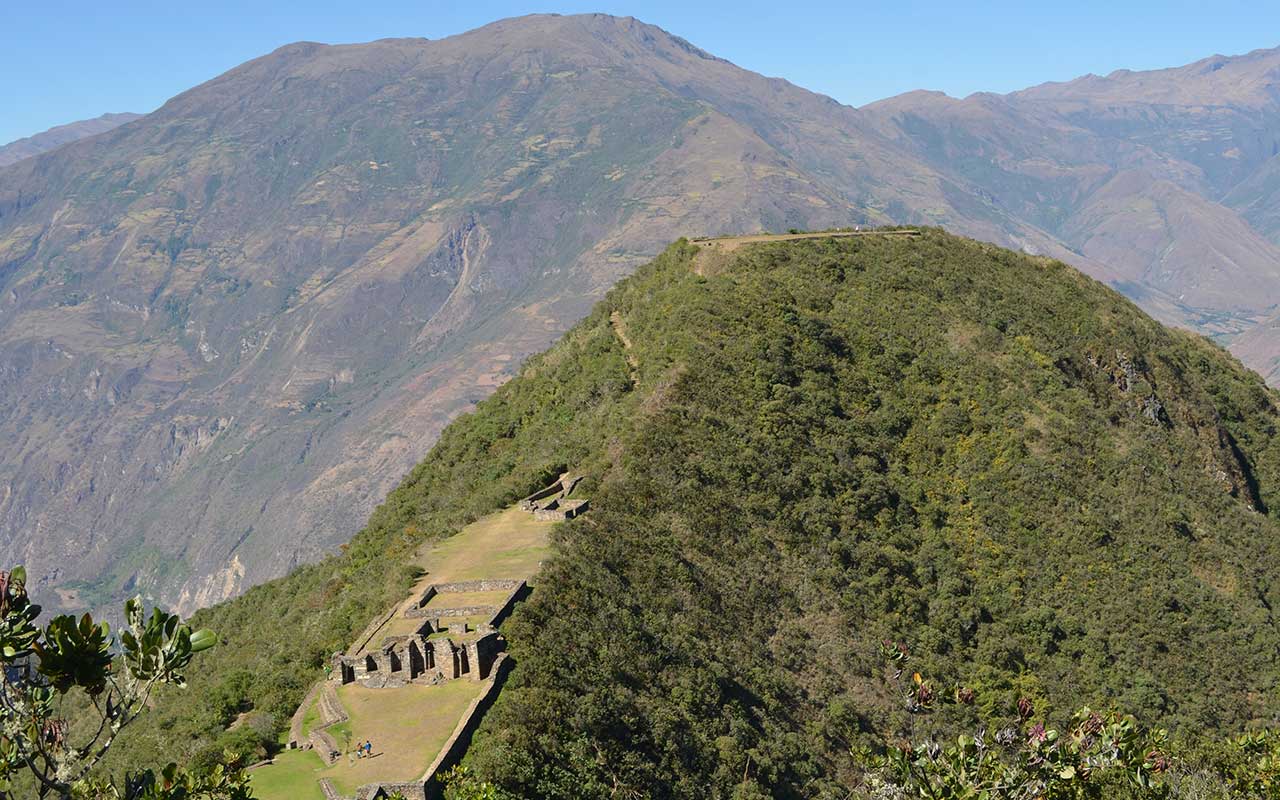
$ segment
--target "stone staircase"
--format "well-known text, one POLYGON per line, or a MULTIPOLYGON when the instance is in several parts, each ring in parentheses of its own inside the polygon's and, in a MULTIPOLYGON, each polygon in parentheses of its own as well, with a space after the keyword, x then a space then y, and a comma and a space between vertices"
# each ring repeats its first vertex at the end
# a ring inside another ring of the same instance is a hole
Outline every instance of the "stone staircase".
POLYGON ((319 715, 322 721, 321 727, 325 728, 341 722, 347 721, 348 717, 346 712, 338 698, 333 684, 326 680, 317 699, 319 715))
POLYGON ((340 748, 334 739, 323 728, 310 731, 309 739, 314 749, 321 757, 327 766, 336 763, 341 754, 340 748))
POLYGON ((338 792, 332 783, 328 778, 323 778, 319 780, 320 787, 326 799, 327 800, 344 800, 343 796, 338 792))

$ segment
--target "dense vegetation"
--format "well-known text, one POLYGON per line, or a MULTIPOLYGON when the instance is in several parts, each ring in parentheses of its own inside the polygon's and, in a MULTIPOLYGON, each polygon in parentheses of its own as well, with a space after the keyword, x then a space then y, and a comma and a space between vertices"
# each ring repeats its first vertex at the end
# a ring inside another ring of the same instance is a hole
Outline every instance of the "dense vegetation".
POLYGON ((182 689, 195 655, 215 645, 217 636, 209 630, 193 631, 176 616, 155 608, 148 616, 138 597, 125 602, 125 626, 116 637, 106 622, 95 622, 88 613, 77 619, 68 615, 53 616, 42 630, 37 624, 42 611, 27 595, 25 568, 0 572, 0 800, 35 797, 57 800, 249 800, 248 776, 236 765, 192 772, 172 762, 156 770, 135 765, 123 775, 103 778, 92 774, 121 731, 137 720, 148 708, 153 691, 162 685, 182 689), (70 725, 62 713, 67 697, 83 697, 93 710, 82 719, 83 727, 70 725))
POLYGON ((907 641, 922 672, 973 691, 974 702, 944 706, 928 717, 929 730, 954 731, 1002 718, 1025 696, 1038 714, 1065 720, 1079 705, 1120 708, 1170 728, 1174 740, 1265 724, 1279 712, 1280 634, 1272 620, 1280 555, 1274 509, 1280 509, 1280 467, 1273 397, 1258 378, 1201 338, 1162 328, 1116 294, 1064 266, 930 231, 918 239, 819 240, 754 246, 717 259, 681 242, 610 293, 593 314, 470 415, 460 418, 343 553, 197 616, 193 623, 224 634, 207 674, 177 703, 164 697, 149 729, 123 743, 128 755, 188 748, 196 758, 215 758, 224 744, 253 749, 276 736, 319 666, 403 590, 413 576, 395 568, 415 546, 509 502, 569 464, 591 475, 594 512, 564 527, 539 589, 507 627, 518 668, 477 739, 469 769, 513 793, 545 797, 845 796, 865 771, 861 753, 921 730, 884 679, 882 641, 907 641))
POLYGON ((1182 735, 1242 728, 1275 719, 1280 635, 1272 618, 1280 556, 1276 521, 1264 510, 1280 508, 1275 403, 1263 383, 1209 343, 1157 325, 1112 292, 1060 265, 929 232, 921 241, 817 241, 748 249, 719 274, 702 279, 672 258, 619 287, 585 328, 602 327, 607 312, 625 322, 646 388, 671 375, 659 401, 621 436, 589 517, 565 527, 558 556, 544 573, 544 586, 508 629, 519 668, 477 743, 474 769, 507 788, 538 797, 651 796, 844 796, 862 769, 853 753, 908 731, 900 703, 883 688, 879 650, 884 639, 908 641, 924 672, 973 689, 976 703, 944 710, 931 721, 942 730, 1002 715, 1023 695, 1041 712, 1067 718, 1079 704, 1119 707, 1182 735))

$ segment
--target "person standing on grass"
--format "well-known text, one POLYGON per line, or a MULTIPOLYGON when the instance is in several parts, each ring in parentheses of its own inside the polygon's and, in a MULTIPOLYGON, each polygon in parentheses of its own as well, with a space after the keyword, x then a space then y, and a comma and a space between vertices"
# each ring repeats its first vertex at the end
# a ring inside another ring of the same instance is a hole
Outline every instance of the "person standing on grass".
POLYGON ((365 756, 367 757, 371 756, 372 752, 372 746, 370 740, 366 740, 364 746, 365 756))

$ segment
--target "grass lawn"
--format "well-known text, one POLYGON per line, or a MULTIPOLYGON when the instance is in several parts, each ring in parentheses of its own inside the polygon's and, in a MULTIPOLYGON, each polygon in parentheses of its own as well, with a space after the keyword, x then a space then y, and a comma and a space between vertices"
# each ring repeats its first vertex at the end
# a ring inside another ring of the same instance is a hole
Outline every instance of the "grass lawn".
POLYGON ((301 726, 301 735, 303 740, 305 740, 313 728, 319 721, 319 714, 318 701, 313 699, 303 716, 301 726))
POLYGON ((437 609, 458 608, 473 606, 499 606, 510 593, 510 589, 497 591, 481 591, 440 593, 434 596, 425 607, 433 610, 437 609))
POLYGON ((426 546, 420 555, 419 562, 428 572, 428 582, 438 583, 501 578, 526 579, 535 573, 539 564, 550 553, 548 539, 549 531, 556 523, 535 520, 531 514, 514 507, 483 517, 448 539, 426 546))
POLYGON ((272 764, 253 770, 249 773, 253 795, 260 800, 325 800, 318 783, 318 772, 324 768, 322 760, 314 751, 286 750, 279 754, 272 764))
POLYGON ((338 689, 340 699, 350 715, 350 722, 328 729, 339 743, 344 741, 343 728, 350 727, 352 745, 367 739, 372 742, 374 757, 356 760, 345 755, 333 766, 315 773, 313 777, 328 777, 342 794, 353 795, 360 785, 378 780, 391 782, 414 780, 422 775, 452 732, 466 708, 482 688, 483 683, 462 679, 435 686, 409 686, 397 689, 367 689, 351 683, 338 689))
POLYGON ((364 759, 344 755, 333 766, 325 767, 319 755, 310 750, 287 750, 278 755, 272 764, 250 772, 254 795, 260 800, 323 800, 318 779, 329 778, 340 792, 351 797, 362 784, 378 781, 394 782, 415 780, 421 776, 454 730, 462 714, 481 689, 483 683, 462 679, 435 686, 409 686, 397 689, 368 689, 352 684, 338 688, 339 698, 351 718, 347 721, 326 729, 340 747, 353 746, 368 739, 373 743, 373 757, 364 759))

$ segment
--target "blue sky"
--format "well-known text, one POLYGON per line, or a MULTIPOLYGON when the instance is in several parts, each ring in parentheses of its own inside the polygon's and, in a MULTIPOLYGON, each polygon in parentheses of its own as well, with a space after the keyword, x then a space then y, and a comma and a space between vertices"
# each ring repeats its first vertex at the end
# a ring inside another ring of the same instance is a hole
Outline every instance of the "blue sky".
POLYGON ((394 36, 441 38, 504 17, 536 12, 574 13, 592 11, 634 16, 662 27, 740 65, 858 105, 916 88, 938 89, 959 97, 975 91, 1007 91, 1033 84, 1122 68, 1145 69, 1183 64, 1216 53, 1231 54, 1280 45, 1280 2, 1137 2, 1113 1, 960 3, 935 1, 882 3, 781 1, 713 2, 663 0, 659 2, 454 2, 391 0, 314 0, 284 3, 261 0, 220 0, 200 4, 135 0, 114 2, 0 0, 0 139, 0 144, 66 122, 114 111, 150 111, 175 94, 291 41, 354 42, 394 36))

